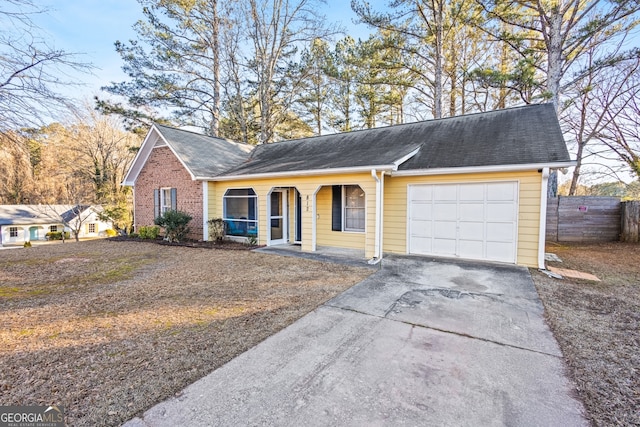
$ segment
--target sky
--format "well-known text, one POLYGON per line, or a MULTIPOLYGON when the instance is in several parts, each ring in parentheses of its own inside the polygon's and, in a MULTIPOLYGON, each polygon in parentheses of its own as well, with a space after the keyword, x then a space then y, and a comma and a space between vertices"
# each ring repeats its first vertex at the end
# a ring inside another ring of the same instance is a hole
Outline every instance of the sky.
MULTIPOLYGON (((82 87, 68 89, 73 97, 88 99, 101 93, 99 87, 126 80, 126 76, 121 70, 123 63, 114 46, 115 41, 119 40, 124 42, 134 39, 136 35, 132 28, 136 21, 143 18, 141 5, 135 0, 40 0, 35 3, 40 7, 48 9, 47 13, 36 15, 33 19, 45 34, 51 46, 78 54, 77 61, 92 63, 96 68, 91 75, 73 73, 72 78, 78 83, 85 83, 82 87)), ((346 33, 355 38, 366 38, 370 31, 364 24, 354 24, 355 16, 350 7, 350 0, 328 0, 323 11, 329 24, 335 23, 345 29, 346 33)), ((383 6, 386 1, 380 0, 368 1, 374 8, 383 6)))

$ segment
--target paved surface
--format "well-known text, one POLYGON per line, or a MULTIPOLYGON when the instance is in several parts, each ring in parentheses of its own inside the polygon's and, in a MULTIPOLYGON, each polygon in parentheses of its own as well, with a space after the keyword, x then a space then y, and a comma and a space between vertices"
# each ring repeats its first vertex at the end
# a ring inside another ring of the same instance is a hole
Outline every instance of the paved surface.
POLYGON ((502 426, 587 426, 581 403, 572 396, 572 386, 565 376, 561 353, 543 318, 543 310, 527 270, 520 267, 457 263, 407 257, 393 257, 385 260, 380 271, 184 390, 181 394, 148 410, 143 417, 131 420, 126 426, 236 426, 240 425, 309 426, 502 426))

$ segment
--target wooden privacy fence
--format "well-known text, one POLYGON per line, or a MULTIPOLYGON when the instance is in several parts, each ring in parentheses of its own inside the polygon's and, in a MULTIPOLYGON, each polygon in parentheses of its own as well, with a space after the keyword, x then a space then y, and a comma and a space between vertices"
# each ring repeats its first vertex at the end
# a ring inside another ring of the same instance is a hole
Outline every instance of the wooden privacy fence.
POLYGON ((620 240, 624 242, 640 242, 640 201, 628 201, 621 204, 621 226, 622 230, 620 240))
POLYGON ((590 242, 619 241, 621 234, 621 203, 619 198, 613 197, 579 196, 560 196, 556 198, 549 198, 547 208, 546 237, 548 241, 563 242, 590 242))

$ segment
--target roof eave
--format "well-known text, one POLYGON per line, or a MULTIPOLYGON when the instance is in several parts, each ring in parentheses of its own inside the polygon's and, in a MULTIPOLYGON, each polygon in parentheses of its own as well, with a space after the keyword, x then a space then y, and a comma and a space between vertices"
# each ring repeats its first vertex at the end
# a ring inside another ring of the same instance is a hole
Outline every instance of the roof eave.
POLYGON ((376 165, 355 167, 320 169, 293 171, 239 175, 224 175, 209 177, 195 177, 195 180, 212 181, 228 181, 246 179, 256 179, 269 178, 290 177, 324 175, 329 175, 355 173, 370 173, 371 169, 376 169, 378 171, 393 171, 397 169, 396 165, 393 164, 389 165, 376 165))
POLYGON ((392 176, 412 176, 435 175, 464 174, 479 173, 502 172, 513 172, 531 170, 536 170, 546 168, 555 169, 575 166, 577 161, 565 161, 563 162, 533 163, 525 164, 492 165, 488 166, 455 167, 424 169, 398 170, 391 173, 392 176))

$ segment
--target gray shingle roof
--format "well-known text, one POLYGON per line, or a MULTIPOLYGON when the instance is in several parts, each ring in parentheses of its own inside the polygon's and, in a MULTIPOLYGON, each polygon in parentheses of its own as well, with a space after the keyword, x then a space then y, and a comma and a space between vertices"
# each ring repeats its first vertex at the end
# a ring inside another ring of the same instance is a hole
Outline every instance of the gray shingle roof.
POLYGON ((38 224, 61 223, 61 214, 69 216, 71 211, 75 207, 71 205, 0 205, 0 225, 8 225, 17 224, 21 225, 32 224, 38 224))
POLYGON ((246 144, 242 144, 219 138, 212 137, 192 132, 155 124, 158 130, 185 165, 195 177, 212 177, 237 164, 246 160, 252 147, 246 144))
POLYGON ((225 171, 221 176, 264 174, 340 168, 349 168, 390 165, 419 148, 418 153, 400 166, 400 170, 507 165, 560 163, 571 161, 552 104, 540 104, 481 113, 366 130, 286 141, 258 146, 247 160, 225 171))

